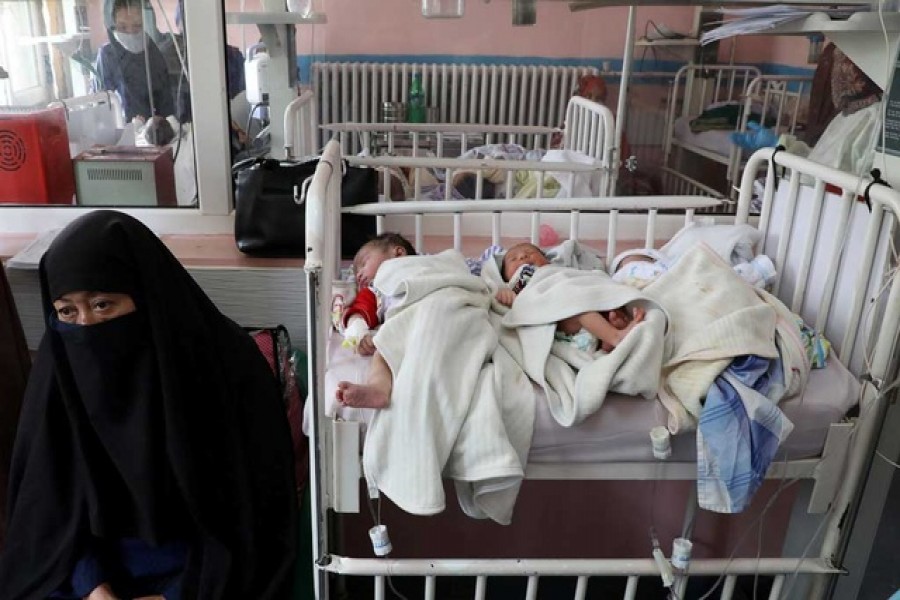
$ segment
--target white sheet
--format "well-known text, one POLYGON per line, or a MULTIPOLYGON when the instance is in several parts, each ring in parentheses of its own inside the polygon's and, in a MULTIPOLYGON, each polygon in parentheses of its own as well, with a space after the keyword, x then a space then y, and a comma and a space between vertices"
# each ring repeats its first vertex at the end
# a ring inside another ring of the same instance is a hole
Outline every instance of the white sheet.
MULTIPOLYGON (((614 393, 608 394, 600 410, 577 425, 568 428, 560 426, 552 415, 539 389, 535 385, 535 426, 528 463, 560 463, 644 462, 653 460, 648 431, 654 426, 666 426, 669 413, 658 400, 646 400, 614 393)), ((796 426, 782 446, 780 457, 794 459, 815 456, 821 453, 829 424, 839 421, 856 402, 859 392, 859 385, 851 373, 833 357, 829 357, 826 369, 812 370, 804 393, 778 404, 785 414, 796 426)), ((326 406, 326 414, 335 416, 334 391, 339 380, 365 381, 369 360, 342 348, 340 335, 333 333, 329 340, 325 392, 329 402, 326 406)), ((695 438, 694 433, 684 433, 672 437, 673 460, 692 461, 696 459, 695 438)), ((373 410, 340 408, 339 414, 343 419, 367 422, 372 418, 373 410)), ((303 430, 307 428, 305 415, 303 430)))
POLYGON ((676 119, 673 131, 674 138, 686 144, 696 146, 719 155, 724 159, 730 155, 732 144, 730 137, 732 130, 713 130, 696 133, 691 132, 690 122, 694 117, 685 116, 676 119))

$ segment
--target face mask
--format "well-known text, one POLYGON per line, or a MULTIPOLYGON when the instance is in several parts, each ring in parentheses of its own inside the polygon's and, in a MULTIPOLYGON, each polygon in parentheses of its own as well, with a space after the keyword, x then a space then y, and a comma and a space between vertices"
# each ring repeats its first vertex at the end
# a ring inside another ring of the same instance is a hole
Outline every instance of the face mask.
POLYGON ((115 39, 128 51, 136 54, 142 52, 144 49, 144 33, 130 33, 114 32, 115 39))

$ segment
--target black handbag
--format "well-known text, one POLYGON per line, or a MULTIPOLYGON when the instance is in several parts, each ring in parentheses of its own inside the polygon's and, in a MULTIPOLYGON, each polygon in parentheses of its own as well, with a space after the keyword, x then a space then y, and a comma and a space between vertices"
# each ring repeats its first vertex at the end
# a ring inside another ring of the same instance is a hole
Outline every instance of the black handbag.
MULTIPOLYGON (((239 250, 250 255, 276 257, 305 257, 305 228, 306 204, 294 201, 305 180, 314 174, 318 161, 293 162, 264 158, 255 158, 239 162, 233 168, 235 207, 235 240, 239 250)), ((348 166, 344 162, 341 192, 341 205, 346 206, 378 202, 378 175, 375 169, 348 166)), ((361 246, 375 235, 375 216, 341 215, 341 252, 343 258, 352 258, 361 246)))

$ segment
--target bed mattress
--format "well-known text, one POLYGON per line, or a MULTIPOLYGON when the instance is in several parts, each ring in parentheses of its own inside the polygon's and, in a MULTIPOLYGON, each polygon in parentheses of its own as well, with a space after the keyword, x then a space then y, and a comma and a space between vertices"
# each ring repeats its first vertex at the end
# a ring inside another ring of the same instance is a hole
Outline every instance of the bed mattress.
POLYGON ((720 156, 725 159, 730 155, 732 144, 730 136, 733 130, 713 130, 696 133, 691 131, 690 124, 692 117, 685 116, 677 118, 673 130, 673 137, 683 144, 694 146, 713 153, 720 156))
MULTIPOLYGON (((569 428, 559 425, 551 416, 541 390, 536 387, 533 400, 536 404, 535 427, 529 458, 529 463, 560 463, 645 462, 653 460, 648 431, 655 426, 666 425, 668 413, 659 401, 610 393, 601 409, 579 424, 569 428)), ((816 456, 821 453, 829 425, 840 421, 858 399, 859 385, 853 375, 838 361, 829 356, 826 368, 812 371, 804 394, 780 403, 786 417, 794 423, 794 429, 780 449, 779 458, 797 459, 816 456)), ((325 391, 327 415, 367 423, 374 414, 373 410, 341 407, 333 400, 338 381, 365 381, 369 360, 341 347, 341 338, 333 331, 328 343, 325 391)), ((673 460, 692 461, 696 459, 695 437, 692 432, 672 437, 673 460)))

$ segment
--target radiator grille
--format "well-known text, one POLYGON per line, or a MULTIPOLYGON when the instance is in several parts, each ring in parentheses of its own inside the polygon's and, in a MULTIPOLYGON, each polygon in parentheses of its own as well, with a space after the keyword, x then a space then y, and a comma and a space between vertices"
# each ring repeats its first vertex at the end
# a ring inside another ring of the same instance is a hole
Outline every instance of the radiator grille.
POLYGON ((563 123, 567 103, 580 76, 599 73, 596 68, 514 65, 468 65, 401 63, 326 63, 312 64, 313 86, 316 91, 320 123, 377 122, 381 120, 380 109, 384 102, 406 102, 413 73, 421 73, 427 104, 437 108, 440 122, 453 123, 557 126, 563 123))
POLYGON ((118 168, 87 168, 87 174, 88 180, 93 181, 143 181, 143 173, 140 169, 118 168))

